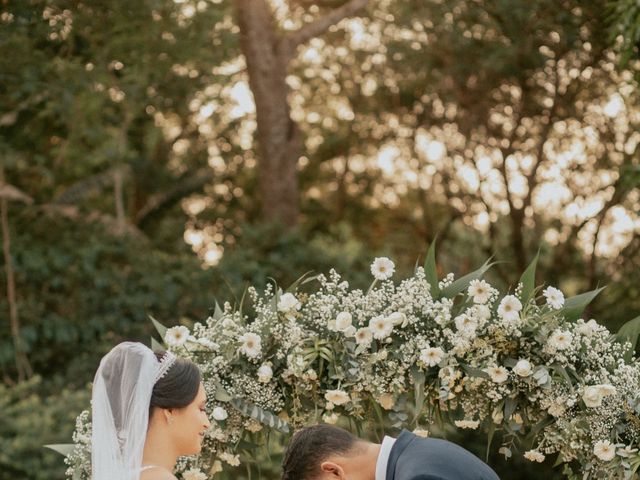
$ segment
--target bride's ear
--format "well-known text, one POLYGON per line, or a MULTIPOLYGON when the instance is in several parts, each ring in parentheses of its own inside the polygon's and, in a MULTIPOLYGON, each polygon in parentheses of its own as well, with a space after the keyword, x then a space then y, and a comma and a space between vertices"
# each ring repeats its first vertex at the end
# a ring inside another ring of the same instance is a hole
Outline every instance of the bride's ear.
POLYGON ((167 424, 171 425, 173 422, 173 413, 172 409, 162 409, 162 414, 167 424))
POLYGON ((342 480, 346 478, 343 468, 339 465, 330 461, 326 461, 321 463, 320 467, 322 472, 329 475, 328 479, 329 478, 338 480, 342 480))

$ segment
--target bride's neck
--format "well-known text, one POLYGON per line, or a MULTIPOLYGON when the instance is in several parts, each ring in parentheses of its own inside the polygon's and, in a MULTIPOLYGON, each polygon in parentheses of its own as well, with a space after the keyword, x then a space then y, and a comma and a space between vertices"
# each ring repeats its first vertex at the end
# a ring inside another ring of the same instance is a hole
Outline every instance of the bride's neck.
POLYGON ((142 465, 151 465, 163 467, 170 472, 173 472, 178 456, 167 432, 162 431, 162 427, 151 422, 147 434, 144 447, 142 465))

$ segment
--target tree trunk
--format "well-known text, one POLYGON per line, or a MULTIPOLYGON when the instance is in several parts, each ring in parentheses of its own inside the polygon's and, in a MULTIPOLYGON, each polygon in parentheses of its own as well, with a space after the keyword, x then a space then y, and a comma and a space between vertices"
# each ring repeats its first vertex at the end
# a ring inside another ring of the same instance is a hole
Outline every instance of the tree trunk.
MULTIPOLYGON (((22 381, 32 376, 33 372, 27 356, 24 350, 24 346, 20 334, 20 328, 17 305, 14 276, 10 248, 10 237, 8 217, 8 198, 4 195, 0 195, 0 209, 3 244, 3 250, 7 287, 7 297, 9 308, 9 315, 11 331, 14 346, 16 367, 18 375, 18 381, 22 381)), ((4 186, 5 182, 4 175, 4 167, 0 164, 0 186, 4 186)))
POLYGON ((287 99, 288 89, 286 82, 287 69, 289 58, 287 49, 277 36, 271 9, 266 0, 237 0, 238 18, 241 31, 241 47, 245 57, 249 76, 249 81, 256 105, 259 163, 259 191, 262 204, 261 209, 266 220, 279 221, 288 226, 296 225, 299 213, 299 197, 296 167, 302 151, 298 128, 291 118, 287 99))

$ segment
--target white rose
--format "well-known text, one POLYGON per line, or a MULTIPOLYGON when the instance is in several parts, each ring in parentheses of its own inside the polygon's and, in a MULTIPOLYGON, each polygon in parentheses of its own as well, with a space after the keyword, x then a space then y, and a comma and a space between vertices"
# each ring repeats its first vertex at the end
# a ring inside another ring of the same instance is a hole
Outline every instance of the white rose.
POLYGON ((617 389, 611 385, 594 385, 585 387, 582 397, 584 402, 587 407, 593 408, 601 406, 603 398, 606 396, 615 395, 617 389))
POLYGON ((528 360, 524 359, 520 359, 513 368, 514 373, 521 377, 527 377, 531 375, 532 371, 532 365, 528 360))
POLYGON ((324 423, 332 425, 336 424, 339 418, 339 415, 335 413, 327 413, 322 416, 324 423))
POLYGON ((348 338, 354 337, 356 333, 356 328, 352 325, 351 325, 343 331, 344 336, 348 338))
POLYGON ((344 331, 352 325, 352 317, 350 313, 346 312, 340 312, 337 316, 335 322, 335 326, 336 330, 340 331, 344 331))
POLYGON ((406 321, 406 316, 404 313, 400 312, 395 312, 390 315, 389 314, 388 321, 389 321, 395 326, 399 326, 403 325, 406 321))
POLYGON ((291 293, 285 293, 280 296, 277 306, 278 311, 282 312, 286 314, 290 314, 297 310, 300 310, 301 304, 295 296, 291 293))
POLYGON ((342 390, 330 390, 325 393, 325 399, 330 402, 336 405, 340 405, 350 402, 350 397, 346 392, 342 390))
POLYGON ((259 368, 257 372, 258 377, 258 381, 262 383, 268 383, 271 379, 273 375, 273 371, 270 365, 268 364, 264 364, 259 367, 259 368))
POLYGON ((222 407, 217 407, 213 408, 212 417, 217 421, 222 421, 228 418, 228 414, 226 410, 222 407))

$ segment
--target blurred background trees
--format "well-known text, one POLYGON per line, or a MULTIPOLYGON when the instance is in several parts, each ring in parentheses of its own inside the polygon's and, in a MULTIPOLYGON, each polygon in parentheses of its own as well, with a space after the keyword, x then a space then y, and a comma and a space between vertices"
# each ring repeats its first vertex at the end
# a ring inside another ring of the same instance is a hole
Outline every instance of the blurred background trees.
MULTIPOLYGON (((3 244, 0 308, 0 364, 2 387, 0 478, 61 478, 64 468, 57 456, 41 451, 35 419, 43 417, 52 443, 68 441, 74 415, 86 406, 88 387, 100 356, 121 339, 149 340, 150 314, 167 324, 188 323, 205 318, 216 299, 234 301, 248 283, 263 285, 272 277, 285 286, 309 270, 325 271, 334 266, 359 286, 368 284, 368 264, 377 253, 394 257, 401 273, 410 271, 437 234, 442 272, 464 273, 492 256, 501 261, 491 273, 496 284, 512 285, 539 248, 541 252, 538 281, 560 286, 568 295, 600 285, 609 286, 588 313, 613 330, 640 311, 640 114, 638 94, 640 12, 635 1, 525 0, 180 0, 125 1, 32 0, 0 3, 0 192, 3 244)), ((505 478, 526 478, 526 471, 505 463, 505 478)))

